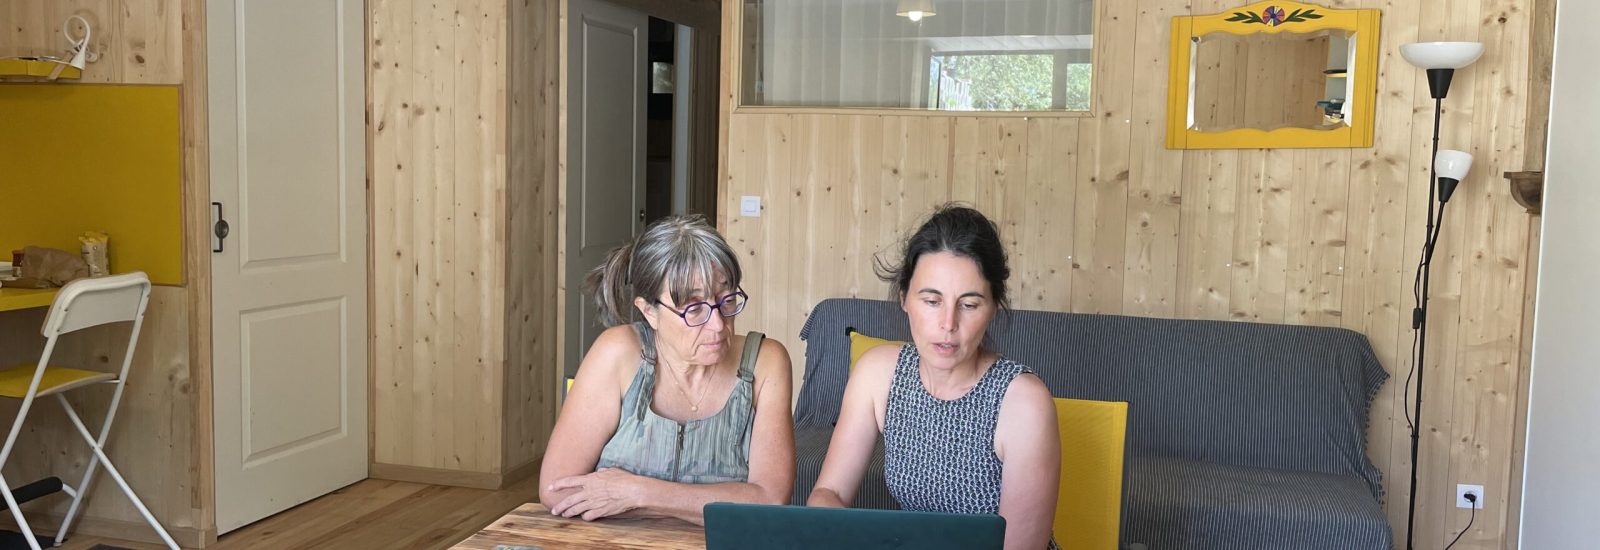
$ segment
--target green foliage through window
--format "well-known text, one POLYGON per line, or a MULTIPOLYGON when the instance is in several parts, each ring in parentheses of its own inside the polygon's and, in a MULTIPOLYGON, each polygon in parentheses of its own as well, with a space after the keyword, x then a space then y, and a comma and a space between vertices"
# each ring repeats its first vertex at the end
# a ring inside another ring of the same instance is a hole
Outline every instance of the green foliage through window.
POLYGON ((1056 54, 1031 52, 1012 54, 944 54, 932 56, 930 67, 929 107, 947 110, 1011 111, 1040 111, 1056 109, 1088 110, 1092 71, 1087 63, 1062 64, 1059 76, 1056 54), (1063 94, 1058 102, 1057 93, 1063 94), (1059 89, 1057 78, 1061 79, 1059 89))

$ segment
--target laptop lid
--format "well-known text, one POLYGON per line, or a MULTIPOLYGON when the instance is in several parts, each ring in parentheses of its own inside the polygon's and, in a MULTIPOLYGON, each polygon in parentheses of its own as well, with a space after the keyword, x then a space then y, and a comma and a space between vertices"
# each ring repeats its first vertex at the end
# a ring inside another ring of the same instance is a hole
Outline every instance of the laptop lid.
POLYGON ((755 548, 775 549, 846 548, 879 549, 961 550, 1003 549, 1005 520, 997 515, 975 515, 867 509, 817 508, 810 507, 712 503, 703 508, 707 550, 725 550, 755 548))

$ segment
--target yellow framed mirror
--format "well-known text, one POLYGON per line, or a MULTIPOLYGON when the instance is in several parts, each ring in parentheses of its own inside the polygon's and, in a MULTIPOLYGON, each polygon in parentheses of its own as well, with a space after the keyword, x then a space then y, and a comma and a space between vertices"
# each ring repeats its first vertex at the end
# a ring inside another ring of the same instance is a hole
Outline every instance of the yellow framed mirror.
POLYGON ((1173 149, 1334 148, 1369 147, 1373 145, 1380 11, 1375 9, 1342 10, 1289 1, 1266 1, 1211 15, 1173 17, 1172 29, 1167 146, 1173 149))

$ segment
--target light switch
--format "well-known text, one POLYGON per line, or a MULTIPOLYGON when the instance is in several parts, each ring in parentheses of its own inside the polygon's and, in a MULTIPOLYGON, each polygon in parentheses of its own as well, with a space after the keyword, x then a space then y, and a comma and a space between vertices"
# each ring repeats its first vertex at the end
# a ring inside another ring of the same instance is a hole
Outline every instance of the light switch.
POLYGON ((741 196, 740 215, 744 217, 761 217, 761 198, 758 196, 741 196))

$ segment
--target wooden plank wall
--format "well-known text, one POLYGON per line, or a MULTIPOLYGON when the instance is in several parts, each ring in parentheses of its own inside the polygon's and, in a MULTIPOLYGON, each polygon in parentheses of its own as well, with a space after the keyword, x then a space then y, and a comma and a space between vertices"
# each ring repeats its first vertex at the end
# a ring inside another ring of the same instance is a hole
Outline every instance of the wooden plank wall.
MULTIPOLYGON (((1388 516, 1403 538, 1410 459, 1402 386, 1409 365, 1411 285, 1425 210, 1432 111, 1425 76, 1398 56, 1398 44, 1426 40, 1479 40, 1490 46, 1482 61, 1458 73, 1445 112, 1443 146, 1473 152, 1477 163, 1452 202, 1434 268, 1417 539, 1419 547, 1442 547, 1467 524, 1467 511, 1453 507, 1455 483, 1485 484, 1488 504, 1458 548, 1514 546, 1507 534, 1514 446, 1524 336, 1531 236, 1528 215, 1510 199, 1500 172, 1529 168, 1524 141, 1529 115, 1533 0, 1336 0, 1332 6, 1383 10, 1376 146, 1368 149, 1176 151, 1163 148, 1170 16, 1217 12, 1240 3, 1217 0, 1128 0, 1099 3, 1094 108, 1087 116, 1028 117, 861 113, 842 110, 734 110, 728 122, 723 213, 736 212, 740 195, 760 195, 766 208, 759 219, 724 215, 720 225, 744 258, 752 303, 740 318, 740 330, 761 330, 804 353, 797 335, 812 303, 835 296, 885 297, 888 288, 872 276, 872 257, 893 247, 937 202, 969 200, 998 221, 1015 263, 1012 282, 1017 308, 1348 327, 1366 334, 1393 376, 1371 408, 1370 456, 1386 474, 1388 516)), ((724 55, 748 54, 750 45, 729 39, 724 55)), ((734 26, 740 1, 726 1, 726 27, 734 26)))
POLYGON ((425 2, 409 0, 369 1, 369 75, 373 266, 372 454, 373 476, 497 486, 506 455, 502 440, 506 357, 506 186, 508 169, 507 2, 472 0, 425 2))
MULTIPOLYGON (((155 287, 123 400, 108 446, 111 457, 147 505, 180 543, 195 547, 215 538, 211 512, 209 297, 209 254, 203 240, 185 243, 189 285, 184 287, 155 287)), ((194 45, 204 43, 203 0, 0 0, 0 55, 61 55, 67 48, 60 28, 68 15, 83 15, 93 27, 92 51, 101 53, 98 61, 90 64, 79 82, 94 83, 182 85, 183 170, 186 231, 204 230, 210 190, 206 175, 204 63, 185 62, 202 54, 194 45)), ((86 464, 87 448, 70 435, 72 428, 58 408, 41 401, 31 414, 14 456, 4 468, 8 480, 30 481, 49 474, 76 481, 86 464)), ((101 474, 90 497, 79 533, 155 540, 132 506, 101 474)), ((0 365, 36 360, 43 340, 37 335, 45 310, 0 313, 0 365)), ((126 327, 112 326, 91 330, 64 343, 63 361, 104 367, 125 351, 126 327)), ((99 422, 109 401, 109 391, 78 395, 73 402, 89 423, 99 422)), ((57 495, 25 506, 31 513, 57 517, 65 513, 66 499, 57 495)), ((0 418, 8 429, 17 404, 5 403, 0 418)))
POLYGON ((543 455, 558 409, 560 369, 555 359, 558 341, 556 300, 558 212, 558 153, 559 3, 540 0, 514 0, 510 5, 510 169, 507 205, 509 221, 506 250, 507 280, 505 435, 506 439, 504 464, 509 471, 523 465, 535 467, 543 455))

